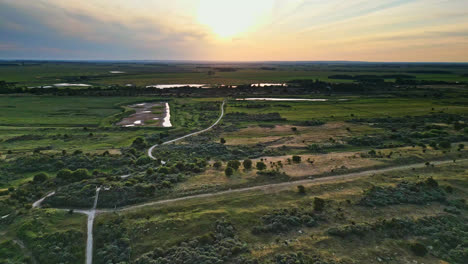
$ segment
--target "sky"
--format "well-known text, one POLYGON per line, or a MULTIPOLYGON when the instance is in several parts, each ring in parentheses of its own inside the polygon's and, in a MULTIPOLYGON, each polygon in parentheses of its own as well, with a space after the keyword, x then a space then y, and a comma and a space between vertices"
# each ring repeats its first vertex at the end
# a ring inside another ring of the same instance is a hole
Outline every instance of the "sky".
POLYGON ((333 60, 395 62, 468 62, 468 0, 158 0, 0 0, 0 59, 56 59, 79 60, 197 60, 230 61, 329 61, 333 60))

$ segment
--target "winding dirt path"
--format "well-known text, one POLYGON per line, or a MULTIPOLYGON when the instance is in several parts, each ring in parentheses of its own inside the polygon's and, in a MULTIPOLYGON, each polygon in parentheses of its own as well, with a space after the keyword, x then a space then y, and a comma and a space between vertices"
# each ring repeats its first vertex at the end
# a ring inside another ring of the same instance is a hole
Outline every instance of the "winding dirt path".
MULTIPOLYGON (((224 100, 221 106, 221 113, 218 119, 209 127, 205 129, 195 132, 191 133, 175 139, 167 141, 161 144, 162 145, 164 145, 176 142, 186 138, 206 132, 210 130, 220 122, 224 115, 224 110, 225 102, 224 100)), ((155 144, 157 145, 154 145, 148 149, 148 155, 151 159, 156 160, 156 159, 152 154, 153 150, 160 144, 155 144)))
MULTIPOLYGON (((301 180, 279 183, 262 185, 216 192, 212 193, 208 193, 189 196, 171 199, 156 201, 113 209, 105 209, 97 210, 97 213, 103 213, 119 211, 126 211, 151 206, 171 203, 179 201, 218 196, 235 193, 245 192, 258 190, 281 189, 302 184, 317 183, 322 183, 345 179, 350 179, 368 176, 379 173, 420 168, 427 167, 426 163, 416 163, 407 165, 397 166, 351 173, 332 176, 328 176, 314 179, 309 179, 301 180)), ((436 161, 429 163, 432 165, 440 165, 453 163, 453 160, 445 160, 443 161, 436 161)), ((457 163, 466 162, 468 161, 468 159, 458 160, 457 163)))

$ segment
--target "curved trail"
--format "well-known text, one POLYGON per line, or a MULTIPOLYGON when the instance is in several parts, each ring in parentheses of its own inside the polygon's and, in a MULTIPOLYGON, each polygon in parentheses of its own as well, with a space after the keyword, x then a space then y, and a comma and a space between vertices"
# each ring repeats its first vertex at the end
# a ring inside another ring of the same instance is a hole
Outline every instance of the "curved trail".
MULTIPOLYGON (((157 201, 113 209, 105 209, 97 210, 97 213, 101 213, 131 210, 154 205, 166 204, 174 202, 187 200, 217 196, 228 194, 252 191, 256 190, 279 189, 302 184, 330 182, 335 180, 350 179, 368 176, 379 173, 411 169, 414 168, 423 168, 427 166, 426 163, 417 163, 415 164, 405 165, 364 171, 339 175, 322 177, 321 178, 300 180, 280 183, 262 185, 229 190, 195 195, 171 199, 157 201)), ((435 161, 430 164, 439 165, 453 163, 453 160, 447 160, 443 161, 435 161)), ((457 162, 466 162, 468 159, 464 159, 457 162)))
MULTIPOLYGON (((224 108, 225 102, 224 100, 221 106, 221 113, 218 119, 209 127, 205 129, 195 132, 191 133, 175 139, 162 143, 161 145, 164 145, 179 141, 188 137, 189 137, 203 133, 210 130, 220 122, 224 115, 224 108)), ((160 145, 159 144, 155 144, 157 145, 154 145, 148 149, 148 155, 151 159, 156 160, 156 158, 152 155, 153 149, 160 145)))

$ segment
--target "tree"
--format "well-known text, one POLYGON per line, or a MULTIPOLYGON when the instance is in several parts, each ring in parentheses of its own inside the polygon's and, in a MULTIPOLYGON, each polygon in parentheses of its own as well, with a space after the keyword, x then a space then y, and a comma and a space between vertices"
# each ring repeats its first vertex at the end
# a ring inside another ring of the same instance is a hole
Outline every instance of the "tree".
POLYGON ((325 206, 325 201, 323 199, 316 197, 314 199, 314 210, 317 211, 323 211, 323 210, 325 206))
POLYGON ((299 156, 296 155, 292 156, 292 159, 294 163, 300 163, 301 161, 301 157, 299 156))
POLYGON ((223 138, 220 138, 220 142, 221 144, 225 144, 226 142, 227 141, 223 138))
POLYGON ((232 160, 227 163, 227 167, 230 167, 234 169, 234 170, 238 170, 241 164, 238 160, 232 160))
POLYGON ((260 161, 261 162, 257 162, 256 165, 257 170, 260 170, 261 171, 266 169, 267 167, 265 163, 260 161))
POLYGON ((291 129, 293 132, 297 132, 297 127, 291 127, 291 129))
POLYGON ((148 175, 152 175, 154 173, 154 169, 153 168, 149 168, 146 170, 146 174, 148 175))
POLYGON ((213 165, 214 168, 216 169, 220 169, 222 166, 222 162, 220 161, 216 161, 213 165))
POLYGON ((301 194, 305 194, 306 192, 306 188, 302 185, 298 185, 297 188, 299 193, 301 194))
POLYGON ((233 168, 232 168, 228 166, 229 167, 226 167, 225 171, 225 175, 228 177, 232 176, 234 172, 233 168))
POLYGON ((42 172, 40 173, 35 175, 33 179, 34 182, 37 183, 43 182, 47 180, 48 178, 47 174, 42 172))
POLYGON ((248 159, 247 159, 243 161, 243 167, 248 170, 252 168, 252 160, 248 159))

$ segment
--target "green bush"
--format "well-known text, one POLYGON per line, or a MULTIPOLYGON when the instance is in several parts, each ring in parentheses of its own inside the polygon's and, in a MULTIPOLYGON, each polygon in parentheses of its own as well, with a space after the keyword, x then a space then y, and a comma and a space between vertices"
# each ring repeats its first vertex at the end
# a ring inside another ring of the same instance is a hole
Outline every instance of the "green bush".
POLYGON ((325 207, 325 200, 322 199, 318 197, 315 197, 314 200, 314 210, 320 212, 321 210, 322 212, 325 207))
POLYGON ((238 170, 241 164, 238 160, 232 160, 227 163, 227 167, 230 167, 235 170, 238 170))
POLYGON ((243 167, 247 170, 252 169, 252 164, 253 164, 252 160, 248 159, 247 159, 243 161, 243 167))
POLYGON ((257 170, 260 170, 261 171, 266 169, 267 167, 265 163, 260 161, 261 162, 257 162, 256 165, 257 170))
POLYGON ((33 179, 34 182, 36 183, 40 183, 46 181, 48 179, 48 175, 45 173, 41 172, 41 173, 35 175, 33 179))
POLYGON ((425 246, 423 244, 416 242, 415 243, 411 243, 410 246, 411 251, 417 256, 421 256, 421 257, 426 255, 427 254, 427 250, 425 246))
POLYGON ((234 172, 233 168, 231 167, 226 167, 225 171, 225 175, 228 177, 232 176, 234 172))
POLYGON ((292 156, 292 161, 295 163, 300 163, 301 161, 301 157, 299 156, 296 155, 292 156))

